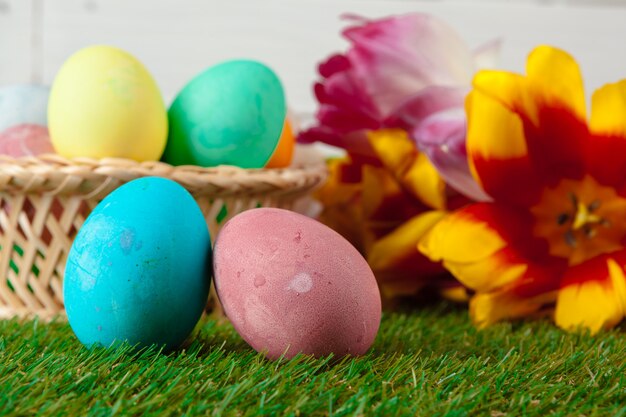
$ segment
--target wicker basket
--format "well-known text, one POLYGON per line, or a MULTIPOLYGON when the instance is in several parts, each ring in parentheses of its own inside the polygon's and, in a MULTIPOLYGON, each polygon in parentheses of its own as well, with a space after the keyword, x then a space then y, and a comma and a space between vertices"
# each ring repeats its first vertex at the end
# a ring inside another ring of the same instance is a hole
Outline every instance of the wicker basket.
POLYGON ((186 188, 195 198, 204 214, 213 238, 223 222, 237 213, 260 206, 292 209, 296 203, 324 180, 326 173, 324 165, 303 166, 298 168, 249 170, 224 166, 209 168, 186 166, 176 167, 160 162, 138 162, 121 159, 81 159, 67 160, 55 154, 37 157, 15 159, 0 155, 0 270, 5 279, 0 284, 0 318, 35 315, 47 319, 63 312, 62 283, 65 262, 73 239, 91 210, 109 193, 122 184, 140 177, 157 176, 172 179, 186 188))

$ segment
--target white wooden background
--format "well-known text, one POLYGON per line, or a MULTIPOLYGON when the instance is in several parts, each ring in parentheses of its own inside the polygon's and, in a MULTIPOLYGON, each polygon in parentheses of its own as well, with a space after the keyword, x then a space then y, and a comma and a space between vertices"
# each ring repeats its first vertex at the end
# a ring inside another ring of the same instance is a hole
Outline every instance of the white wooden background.
POLYGON ((316 104, 311 92, 311 84, 316 78, 315 65, 334 51, 342 50, 346 45, 338 34, 343 24, 338 18, 341 13, 350 12, 373 17, 412 11, 428 12, 442 18, 455 28, 473 47, 497 36, 504 40, 500 67, 522 71, 527 53, 537 44, 546 43, 562 47, 574 54, 583 68, 588 93, 603 84, 626 77, 626 0, 542 0, 455 0, 142 0, 0 0, 0 84, 35 82, 50 83, 62 62, 74 51, 86 45, 101 43, 116 45, 133 53, 151 70, 168 102, 191 77, 206 67, 227 58, 246 57, 263 60, 278 72, 286 87, 290 107, 305 115, 314 111, 316 104))

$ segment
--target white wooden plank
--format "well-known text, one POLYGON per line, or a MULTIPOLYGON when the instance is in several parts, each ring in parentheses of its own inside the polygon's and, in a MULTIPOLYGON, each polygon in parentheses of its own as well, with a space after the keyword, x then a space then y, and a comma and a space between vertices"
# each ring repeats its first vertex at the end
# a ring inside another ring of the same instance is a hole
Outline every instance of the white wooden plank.
POLYGON ((560 46, 573 54, 581 64, 589 90, 626 76, 626 54, 621 53, 622 40, 626 37, 626 7, 602 7, 585 5, 567 6, 568 2, 522 1, 499 3, 494 1, 338 0, 273 0, 257 1, 241 0, 217 1, 195 0, 174 1, 164 0, 46 0, 43 30, 44 46, 44 79, 50 82, 63 61, 74 51, 84 46, 97 43, 113 44, 132 52, 152 71, 168 102, 192 76, 208 66, 225 59, 247 57, 262 60, 274 68, 284 81, 291 106, 300 112, 312 112, 316 106, 311 90, 316 64, 333 52, 345 48, 338 31, 344 25, 337 17, 343 12, 353 12, 372 17, 412 11, 421 11, 435 14, 450 23, 473 47, 498 35, 504 39, 501 67, 518 71, 522 70, 527 53, 536 45, 544 43, 560 46))
POLYGON ((31 12, 32 10, 31 0, 0 0, 0 85, 18 83, 25 83, 31 81, 32 76, 31 72, 32 68, 31 30, 32 18, 31 12))

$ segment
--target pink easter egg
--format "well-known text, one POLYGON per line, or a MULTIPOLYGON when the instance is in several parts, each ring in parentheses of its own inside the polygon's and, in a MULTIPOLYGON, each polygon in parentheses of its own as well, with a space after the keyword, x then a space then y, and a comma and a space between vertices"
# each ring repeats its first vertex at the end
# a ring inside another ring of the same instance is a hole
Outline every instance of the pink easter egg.
POLYGON ((271 208, 260 208, 243 212, 226 223, 217 236, 214 251, 215 287, 226 314, 243 339, 257 351, 266 353, 268 358, 275 359, 283 355, 288 358, 300 353, 324 356, 332 353, 337 356, 365 354, 377 335, 381 317, 381 298, 375 278, 367 262, 351 244, 336 232, 311 218, 286 210, 271 208))
POLYGON ((55 153, 50 140, 47 127, 33 124, 21 124, 8 128, 0 133, 0 154, 8 155, 13 157, 34 156, 46 153, 55 153))

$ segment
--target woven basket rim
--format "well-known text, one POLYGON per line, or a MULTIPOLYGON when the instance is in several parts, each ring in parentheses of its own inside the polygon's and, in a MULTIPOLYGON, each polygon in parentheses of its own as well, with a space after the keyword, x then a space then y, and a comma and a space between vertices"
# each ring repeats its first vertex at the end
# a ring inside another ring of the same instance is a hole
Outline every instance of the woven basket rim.
POLYGON ((247 169, 225 165, 207 168, 189 165, 181 166, 173 166, 165 162, 155 161, 138 162, 133 160, 120 158, 108 158, 98 159, 81 157, 70 159, 54 154, 15 158, 0 154, 0 191, 12 193, 60 195, 81 195, 88 199, 107 192, 113 187, 140 177, 157 176, 171 179, 181 184, 196 197, 206 195, 218 197, 230 197, 275 195, 296 197, 307 193, 322 183, 327 175, 326 165, 322 162, 284 168, 247 169))

